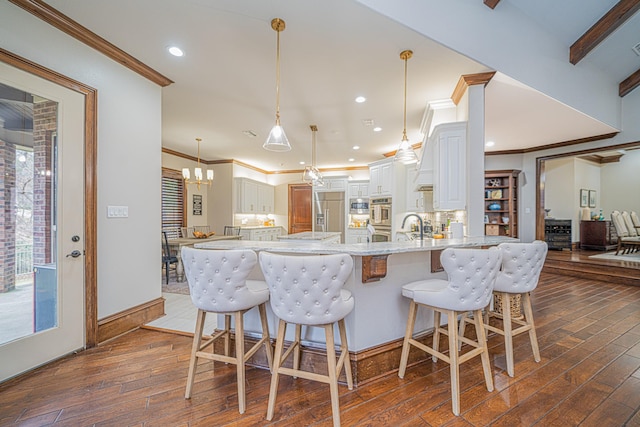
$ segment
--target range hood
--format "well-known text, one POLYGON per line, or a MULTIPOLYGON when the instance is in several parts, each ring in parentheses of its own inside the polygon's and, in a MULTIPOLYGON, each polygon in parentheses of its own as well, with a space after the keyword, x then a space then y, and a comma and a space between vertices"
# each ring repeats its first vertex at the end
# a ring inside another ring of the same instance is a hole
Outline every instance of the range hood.
POLYGON ((414 191, 429 191, 433 190, 434 174, 434 167, 433 163, 434 151, 434 142, 426 136, 422 146, 421 152, 419 157, 419 161, 416 166, 417 172, 413 183, 414 191))

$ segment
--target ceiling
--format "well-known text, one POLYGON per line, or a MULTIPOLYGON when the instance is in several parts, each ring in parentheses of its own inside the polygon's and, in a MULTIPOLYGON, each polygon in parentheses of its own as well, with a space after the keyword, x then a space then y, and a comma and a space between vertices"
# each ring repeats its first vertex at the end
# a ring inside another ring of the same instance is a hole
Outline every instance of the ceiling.
MULTIPOLYGON (((421 142, 420 126, 427 103, 450 98, 460 76, 494 70, 446 48, 352 0, 246 0, 112 0, 108 2, 100 0, 46 0, 47 3, 175 82, 162 89, 162 146, 195 157, 197 150, 196 137, 202 138, 201 157, 206 160, 235 159, 269 171, 301 169, 300 161, 311 162, 311 124, 317 125, 317 164, 320 168, 362 166, 382 158, 383 153, 395 150, 402 136, 403 112, 404 63, 398 55, 408 48, 415 52, 408 62, 407 133, 411 143, 421 142), (281 34, 280 120, 293 148, 287 153, 271 153, 260 148, 275 121, 276 93, 276 32, 270 27, 271 18, 284 18, 287 27, 281 34), (186 53, 180 59, 167 54, 167 46, 178 45, 186 53), (360 105, 353 101, 360 94, 368 99, 360 105), (373 126, 381 126, 381 132, 373 132, 373 126), (256 137, 247 136, 244 131, 254 132, 256 137)), ((610 133, 613 129, 514 80, 498 72, 486 88, 486 139, 497 143, 487 151, 526 148, 610 133)), ((556 37, 560 43, 569 46, 615 4, 616 0, 501 0, 518 9, 556 37)), ((640 14, 636 14, 583 59, 623 80, 640 67, 640 59, 630 48, 640 41, 640 14)))

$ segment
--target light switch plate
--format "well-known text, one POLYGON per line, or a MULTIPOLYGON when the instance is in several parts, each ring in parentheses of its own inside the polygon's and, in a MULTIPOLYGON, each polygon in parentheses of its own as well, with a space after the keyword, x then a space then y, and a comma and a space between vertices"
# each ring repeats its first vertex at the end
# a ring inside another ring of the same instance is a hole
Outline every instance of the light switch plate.
POLYGON ((110 218, 127 218, 128 216, 128 206, 108 206, 107 209, 107 217, 110 218))

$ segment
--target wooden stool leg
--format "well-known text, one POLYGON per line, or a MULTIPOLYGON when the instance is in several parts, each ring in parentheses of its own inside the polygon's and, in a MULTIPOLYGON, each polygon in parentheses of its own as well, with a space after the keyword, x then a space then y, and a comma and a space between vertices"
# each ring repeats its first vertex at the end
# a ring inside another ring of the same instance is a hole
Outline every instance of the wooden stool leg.
POLYGON ((262 336, 265 341, 265 350, 269 368, 272 372, 273 366, 273 349, 271 344, 266 311, 266 307, 265 303, 259 305, 259 313, 261 321, 262 327, 262 336))
POLYGON ((294 349, 293 369, 298 370, 300 369, 300 365, 301 343, 301 331, 302 325, 296 323, 295 328, 295 343, 296 347, 294 349))
POLYGON ((338 392, 337 373, 336 358, 334 341, 333 324, 324 325, 325 330, 327 354, 328 370, 329 381, 333 419, 333 423, 334 427, 340 427, 339 390, 338 392))
POLYGON ((487 339, 486 341, 484 325, 482 321, 482 310, 476 310, 474 314, 474 321, 478 343, 483 349, 483 352, 481 353, 481 357, 487 390, 491 392, 494 388, 493 385, 492 374, 489 357, 487 339))
POLYGON ((196 354, 199 350, 201 343, 204 325, 206 316, 206 312, 202 310, 198 310, 196 324, 191 353, 189 367, 186 389, 185 394, 185 398, 188 399, 191 397, 197 363, 197 358, 196 354))
MULTIPOLYGON (((433 340, 433 344, 432 348, 436 351, 439 351, 440 331, 441 314, 438 310, 434 310, 434 325, 433 340)), ((432 356, 432 360, 433 362, 437 362, 438 358, 436 356, 432 356)))
POLYGON ((534 359, 537 363, 541 361, 540 354, 535 327, 533 316, 531 301, 529 292, 522 295, 522 299, 526 322, 530 325, 529 335, 532 349, 534 355, 534 359))
POLYGON ((224 315, 225 320, 225 324, 224 326, 225 330, 224 347, 224 355, 229 357, 230 353, 230 333, 231 315, 224 315))
POLYGON ((450 369, 451 382, 452 406, 453 413, 457 416, 460 414, 460 401, 459 378, 459 363, 457 346, 458 338, 457 317, 455 311, 447 310, 448 324, 450 369))
POLYGON ((353 382, 352 373, 349 354, 345 323, 343 318, 338 321, 339 330, 341 339, 341 355, 345 353, 344 364, 345 374, 349 390, 353 390, 353 382))
POLYGON ((412 337, 416 316, 417 310, 417 306, 413 299, 410 303, 409 312, 403 344, 402 350, 399 370, 398 375, 401 378, 403 378, 405 374, 408 361, 408 357, 410 348, 410 343, 409 341, 412 337))
POLYGON ((272 420, 274 415, 276 398, 279 380, 279 371, 282 361, 282 357, 286 327, 286 321, 279 319, 278 332, 273 362, 272 376, 271 380, 268 403, 268 407, 266 419, 270 421, 272 420))
POLYGON ((501 293, 502 299, 502 310, 504 334, 506 363, 508 375, 514 378, 514 365, 513 342, 513 338, 511 316, 511 294, 504 292, 501 293))
MULTIPOLYGON (((469 316, 469 312, 463 312, 461 316, 459 327, 459 331, 458 332, 459 336, 464 336, 466 327, 466 320, 469 316)), ((459 352, 461 349, 462 345, 462 341, 459 341, 457 347, 459 352)))
POLYGON ((244 355, 245 351, 244 336, 243 312, 239 311, 234 313, 235 321, 235 355, 236 361, 238 397, 239 407, 239 413, 242 414, 246 411, 245 380, 245 372, 244 355))

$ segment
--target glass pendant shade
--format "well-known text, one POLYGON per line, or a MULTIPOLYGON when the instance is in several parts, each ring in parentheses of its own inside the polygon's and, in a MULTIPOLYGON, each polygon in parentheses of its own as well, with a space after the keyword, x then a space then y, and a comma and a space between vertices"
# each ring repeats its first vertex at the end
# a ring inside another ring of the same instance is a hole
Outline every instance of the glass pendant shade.
POLYGON ((397 150, 395 155, 394 160, 405 164, 409 164, 416 163, 418 160, 417 156, 415 152, 411 146, 408 140, 402 140, 399 147, 397 150))
POLYGON ((319 186, 324 186, 323 178, 319 170, 316 166, 316 133, 318 129, 316 125, 309 125, 312 132, 312 166, 306 166, 303 172, 302 180, 310 185, 319 186))
POLYGON ((417 163, 418 159, 416 154, 409 142, 406 132, 406 110, 407 88, 407 62, 412 56, 413 52, 410 50, 406 50, 400 53, 400 58, 405 62, 404 73, 404 94, 403 117, 403 134, 401 142, 394 157, 394 161, 398 161, 405 164, 417 163))
POLYGON ((270 151, 282 152, 291 150, 291 147, 283 128, 277 123, 271 130, 267 139, 263 145, 263 148, 270 151))
POLYGON ((271 130, 266 141, 263 145, 263 148, 270 151, 280 152, 289 151, 291 150, 291 146, 285 133, 280 124, 280 112, 279 108, 280 92, 279 88, 280 74, 280 32, 285 29, 285 22, 279 18, 274 18, 271 22, 271 28, 277 32, 276 70, 276 118, 275 125, 271 130))

